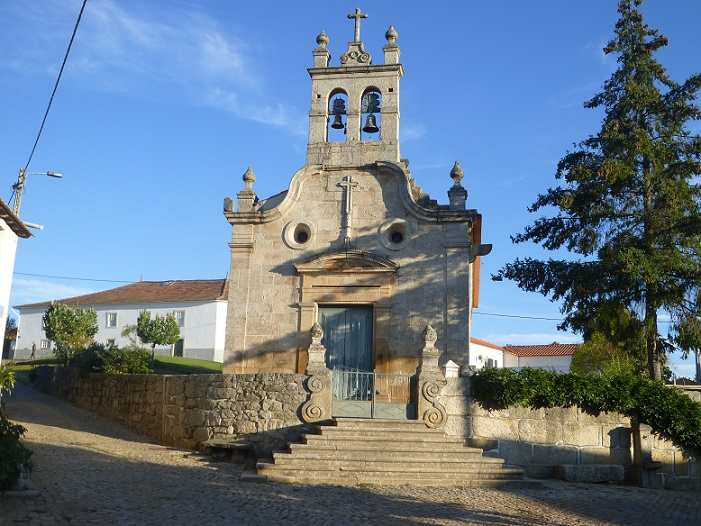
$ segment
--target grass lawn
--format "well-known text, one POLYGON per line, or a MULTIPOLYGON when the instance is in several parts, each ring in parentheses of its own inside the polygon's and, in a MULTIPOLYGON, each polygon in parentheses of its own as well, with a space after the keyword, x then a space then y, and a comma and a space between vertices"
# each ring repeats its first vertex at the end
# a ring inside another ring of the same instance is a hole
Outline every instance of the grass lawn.
POLYGON ((161 356, 156 356, 154 366, 154 374, 222 374, 222 363, 183 357, 161 356))
MULTIPOLYGON (((189 374, 222 374, 222 364, 217 362, 180 357, 160 356, 155 356, 154 367, 154 374, 168 375, 189 374)), ((57 365, 59 361, 55 358, 46 358, 37 360, 17 362, 12 362, 11 368, 19 378, 20 375, 28 377, 30 371, 33 367, 41 365, 57 365)), ((8 365, 9 362, 3 362, 3 365, 8 365)))

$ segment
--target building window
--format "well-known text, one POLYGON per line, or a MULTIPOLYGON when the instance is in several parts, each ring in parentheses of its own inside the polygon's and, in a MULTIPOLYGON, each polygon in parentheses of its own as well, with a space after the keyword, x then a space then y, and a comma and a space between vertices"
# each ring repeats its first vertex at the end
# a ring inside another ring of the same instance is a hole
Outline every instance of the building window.
POLYGON ((117 326, 117 314, 116 312, 106 313, 106 327, 109 328, 116 328, 117 326))
POLYGON ((115 346, 115 339, 113 338, 111 338, 106 340, 106 346, 111 348, 115 346))
POLYGON ((184 327, 185 323, 185 312, 186 311, 183 310, 179 311, 174 311, 174 314, 177 322, 180 327, 184 327))
POLYGON ((42 349, 46 350, 47 349, 51 349, 51 342, 50 340, 43 339, 40 343, 40 349, 42 349))

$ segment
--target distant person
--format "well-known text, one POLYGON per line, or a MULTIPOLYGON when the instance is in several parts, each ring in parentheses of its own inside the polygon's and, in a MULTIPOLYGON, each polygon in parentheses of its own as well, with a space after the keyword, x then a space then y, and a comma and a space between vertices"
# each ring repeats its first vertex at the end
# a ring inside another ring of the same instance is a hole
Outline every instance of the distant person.
POLYGON ((36 344, 34 341, 32 344, 32 348, 31 357, 29 357, 33 360, 36 359, 36 344))

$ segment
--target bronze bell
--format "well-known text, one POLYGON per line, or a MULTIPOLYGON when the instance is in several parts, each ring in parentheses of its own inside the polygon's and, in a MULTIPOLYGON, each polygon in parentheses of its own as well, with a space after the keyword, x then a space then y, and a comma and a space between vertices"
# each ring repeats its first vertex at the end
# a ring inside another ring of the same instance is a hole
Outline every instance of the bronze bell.
POLYGON ((331 128, 336 129, 343 129, 344 127, 344 123, 343 125, 341 114, 338 113, 334 115, 334 120, 332 124, 331 123, 331 128))
POLYGON ((376 123, 375 115, 371 114, 367 116, 365 125, 362 129, 363 132, 368 133, 376 133, 380 131, 376 123))

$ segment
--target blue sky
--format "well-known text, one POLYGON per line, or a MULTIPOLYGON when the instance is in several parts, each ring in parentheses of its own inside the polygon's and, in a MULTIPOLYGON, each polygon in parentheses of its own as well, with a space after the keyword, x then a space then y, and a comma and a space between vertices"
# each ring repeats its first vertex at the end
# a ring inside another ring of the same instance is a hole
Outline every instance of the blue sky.
MULTIPOLYGON (((391 23, 397 31, 405 73, 401 87, 401 151, 420 187, 445 204, 452 165, 457 159, 467 174, 462 182, 469 192, 468 206, 483 213, 483 241, 495 247, 482 261, 480 307, 474 314, 473 335, 500 344, 574 342, 578 336, 556 331, 560 307, 539 295, 522 292, 511 282, 493 283, 488 277, 517 256, 549 257, 536 246, 513 245, 509 237, 534 220, 525 209, 554 182, 555 165, 572 145, 598 130, 602 114, 582 107, 615 69, 615 58, 602 54, 618 18, 615 0, 569 0, 421 2, 375 0, 371 3, 294 1, 238 2, 210 0, 89 0, 30 171, 61 171, 63 180, 31 174, 22 201, 21 219, 46 226, 32 239, 20 241, 10 305, 60 298, 110 288, 130 281, 226 277, 229 265, 230 226, 222 215, 222 200, 244 188, 241 177, 250 164, 258 177, 254 187, 260 198, 283 191, 305 160, 312 54, 318 32, 325 30, 334 66, 353 37, 353 22, 345 17, 358 6, 370 15, 361 25, 361 37, 376 63, 381 63, 384 34, 391 23)), ((19 170, 29 157, 81 5, 81 0, 0 1, 0 196, 7 202, 19 170)), ((642 7, 647 23, 667 36, 671 44, 657 55, 674 80, 681 81, 701 69, 698 31, 701 7, 699 0, 648 1, 642 7)), ((693 376, 693 364, 673 355, 678 375, 693 376)))

